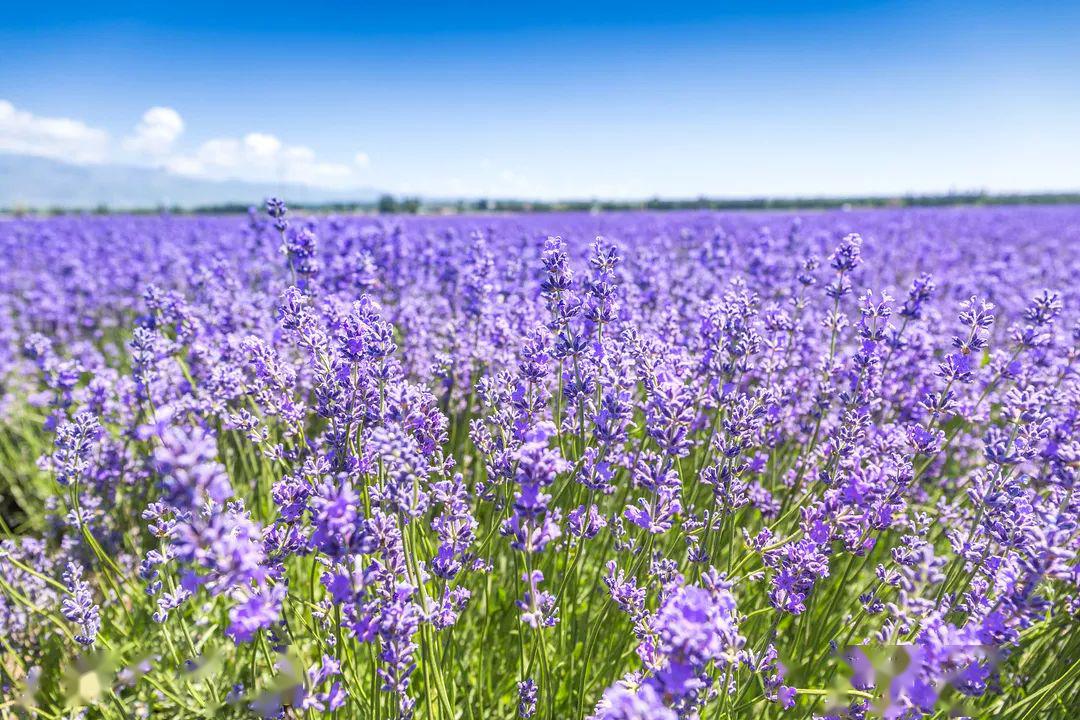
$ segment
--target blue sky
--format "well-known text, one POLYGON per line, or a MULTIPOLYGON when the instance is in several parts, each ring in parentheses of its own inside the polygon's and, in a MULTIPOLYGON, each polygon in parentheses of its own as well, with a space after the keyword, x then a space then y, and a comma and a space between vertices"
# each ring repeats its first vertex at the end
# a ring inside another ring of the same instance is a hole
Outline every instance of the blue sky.
POLYGON ((1080 3, 829 2, 825 3, 642 3, 628 1, 595 3, 155 3, 24 3, 5 9, 0 31, 0 148, 86 162, 154 164, 180 174, 298 182, 336 187, 369 187, 442 196, 599 197, 882 194, 983 188, 1000 191, 1080 188, 1080 3))

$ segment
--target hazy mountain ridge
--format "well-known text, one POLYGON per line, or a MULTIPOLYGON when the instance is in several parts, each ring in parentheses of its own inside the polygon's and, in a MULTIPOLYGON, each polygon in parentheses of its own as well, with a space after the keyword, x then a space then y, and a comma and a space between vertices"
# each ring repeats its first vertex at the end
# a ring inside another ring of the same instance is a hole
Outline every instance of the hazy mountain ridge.
POLYGON ((338 191, 286 183, 256 183, 241 181, 214 181, 179 176, 157 168, 106 164, 80 165, 34 156, 0 153, 0 208, 92 208, 105 205, 111 208, 149 208, 161 206, 191 207, 235 203, 258 203, 267 196, 278 195, 290 201, 304 203, 375 200, 379 192, 364 187, 353 191, 338 191))

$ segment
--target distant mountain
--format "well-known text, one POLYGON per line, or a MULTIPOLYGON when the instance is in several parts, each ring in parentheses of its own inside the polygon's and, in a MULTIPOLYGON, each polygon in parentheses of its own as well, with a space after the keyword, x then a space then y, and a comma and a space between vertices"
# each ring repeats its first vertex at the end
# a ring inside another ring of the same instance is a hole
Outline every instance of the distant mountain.
POLYGON ((280 196, 289 201, 299 203, 343 202, 369 202, 378 198, 379 192, 368 187, 352 191, 335 191, 294 184, 266 184, 237 181, 216 181, 195 179, 172 174, 161 169, 118 165, 77 165, 39 157, 0 153, 0 209, 30 208, 35 209, 60 208, 71 209, 94 208, 103 204, 113 209, 141 209, 168 206, 192 207, 235 203, 256 204, 269 196, 280 196))

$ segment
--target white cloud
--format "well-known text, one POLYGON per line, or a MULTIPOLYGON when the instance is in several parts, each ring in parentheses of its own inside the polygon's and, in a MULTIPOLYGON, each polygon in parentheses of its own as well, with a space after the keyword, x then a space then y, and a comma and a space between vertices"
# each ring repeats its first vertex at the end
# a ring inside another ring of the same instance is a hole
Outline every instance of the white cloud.
POLYGON ((9 101, 0 100, 0 151, 39 156, 79 163, 97 163, 107 160, 109 145, 109 135, 103 130, 91 127, 80 121, 67 118, 41 117, 17 108, 9 101))
POLYGON ((243 142, 245 149, 251 156, 261 158, 272 158, 276 156, 282 148, 282 142, 272 135, 261 133, 249 133, 244 137, 243 142))
POLYGON ((172 172, 186 176, 220 180, 237 179, 259 182, 286 182, 334 188, 343 188, 356 184, 354 168, 344 164, 320 161, 312 149, 302 145, 287 145, 274 135, 263 133, 250 133, 241 138, 221 138, 205 141, 192 155, 177 155, 170 158, 165 166, 172 172))
POLYGON ((370 163, 370 158, 368 154, 364 152, 358 152, 354 157, 354 164, 361 168, 365 168, 369 167, 370 163))
POLYGON ((133 163, 159 166, 171 173, 188 177, 217 180, 242 180, 267 183, 294 183, 329 188, 344 189, 358 185, 358 172, 368 164, 367 154, 358 153, 351 164, 320 160, 309 146, 287 144, 274 135, 263 132, 252 132, 240 137, 210 139, 187 151, 179 149, 186 122, 175 109, 165 106, 154 106, 145 111, 132 132, 119 143, 112 143, 107 132, 73 119, 39 117, 18 108, 6 100, 0 100, 0 151, 41 156, 77 163, 133 163))
POLYGON ((169 107, 156 106, 147 110, 143 115, 133 134, 124 139, 123 145, 126 150, 138 154, 158 157, 163 156, 171 151, 176 141, 185 129, 183 120, 177 111, 169 107))
POLYGON ((296 162, 315 162, 315 152, 306 146, 293 146, 286 148, 283 152, 284 156, 291 161, 296 162))
POLYGON ((202 144, 196 152, 196 159, 202 166, 221 168, 227 170, 236 168, 241 163, 242 147, 239 141, 234 139, 213 139, 202 144))

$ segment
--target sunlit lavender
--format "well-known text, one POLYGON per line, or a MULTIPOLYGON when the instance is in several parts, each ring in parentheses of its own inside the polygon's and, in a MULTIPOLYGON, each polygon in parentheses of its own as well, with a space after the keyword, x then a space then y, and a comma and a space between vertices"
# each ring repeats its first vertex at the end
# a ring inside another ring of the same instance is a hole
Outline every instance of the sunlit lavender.
POLYGON ((1080 210, 1075 207, 856 211, 795 214, 642 213, 431 218, 303 216, 274 199, 243 218, 78 216, 0 221, 0 718, 287 718, 621 720, 1075 718, 1080 712, 1080 496, 1080 210))

